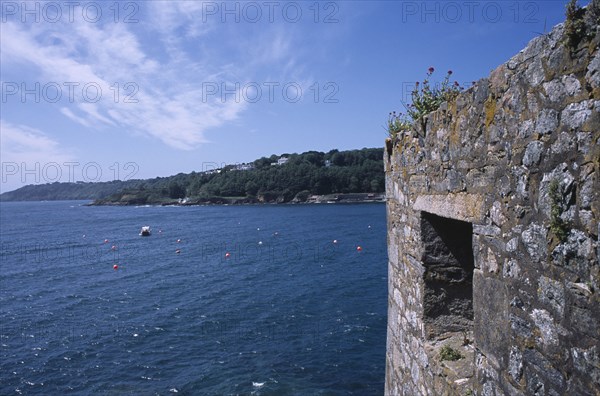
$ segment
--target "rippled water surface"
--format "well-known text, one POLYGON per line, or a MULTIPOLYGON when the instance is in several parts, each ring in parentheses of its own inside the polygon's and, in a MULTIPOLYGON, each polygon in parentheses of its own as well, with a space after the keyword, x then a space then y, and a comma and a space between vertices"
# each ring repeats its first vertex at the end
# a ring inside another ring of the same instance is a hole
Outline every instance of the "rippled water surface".
POLYGON ((78 202, 0 203, 1 250, 0 259, 0 394, 79 394, 122 395, 187 394, 210 395, 247 394, 264 395, 383 395, 385 368, 385 349, 387 266, 384 204, 338 205, 163 207, 87 207, 78 202), (137 235, 142 225, 151 225, 153 232, 149 238, 137 235))

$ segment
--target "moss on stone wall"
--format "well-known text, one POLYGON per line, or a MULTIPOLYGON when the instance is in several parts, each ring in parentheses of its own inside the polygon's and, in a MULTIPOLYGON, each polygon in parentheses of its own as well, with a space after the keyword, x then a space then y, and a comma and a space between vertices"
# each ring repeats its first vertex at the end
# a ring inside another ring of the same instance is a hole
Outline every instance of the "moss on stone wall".
POLYGON ((559 184, 558 180, 554 179, 550 182, 549 189, 549 194, 551 202, 551 210, 550 229, 558 239, 561 242, 565 242, 567 239, 569 231, 569 228, 566 222, 561 218, 562 212, 561 203, 561 199, 559 191, 559 184))

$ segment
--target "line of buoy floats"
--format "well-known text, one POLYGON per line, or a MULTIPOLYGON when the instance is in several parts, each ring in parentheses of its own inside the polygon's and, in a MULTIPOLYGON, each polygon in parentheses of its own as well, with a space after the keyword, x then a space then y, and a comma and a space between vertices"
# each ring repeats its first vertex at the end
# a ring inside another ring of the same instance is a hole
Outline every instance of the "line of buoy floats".
MULTIPOLYGON (((226 252, 224 256, 226 260, 232 257, 232 255, 230 252, 226 252)), ((362 252, 363 248, 359 245, 356 245, 356 252, 362 252)), ((112 245, 110 250, 114 251, 118 250, 118 245, 112 245)), ((119 265, 114 263, 113 270, 119 270, 119 265)), ((178 248, 175 251, 176 254, 180 254, 182 249, 178 248)), ((335 245, 338 245, 338 240, 335 239, 331 242, 335 245)), ((110 243, 109 239, 104 239, 103 243, 106 244, 110 243)), ((179 237, 176 241, 177 244, 180 244, 182 241, 179 237)), ((276 238, 279 234, 277 231, 272 234, 276 238)), ((263 242, 259 240, 257 245, 262 246, 263 242)), ((162 229, 159 229, 157 233, 162 234, 162 229)), ((368 229, 371 229, 371 225, 368 225, 368 229)), ((83 238, 86 238, 86 234, 83 234, 83 238)), ((257 231, 260 231, 260 228, 257 228, 257 231)))
MULTIPOLYGON (((362 246, 358 245, 356 247, 356 251, 361 252, 362 252, 363 249, 362 246)), ((230 252, 226 252, 224 257, 227 259, 232 257, 230 252)), ((338 244, 338 240, 336 239, 335 239, 331 242, 336 245, 338 244)), ((259 240, 258 245, 262 245, 263 243, 264 242, 260 241, 259 240)), ((275 234, 277 234, 276 232, 275 234)), ((369 227, 370 229, 370 226, 369 227)))

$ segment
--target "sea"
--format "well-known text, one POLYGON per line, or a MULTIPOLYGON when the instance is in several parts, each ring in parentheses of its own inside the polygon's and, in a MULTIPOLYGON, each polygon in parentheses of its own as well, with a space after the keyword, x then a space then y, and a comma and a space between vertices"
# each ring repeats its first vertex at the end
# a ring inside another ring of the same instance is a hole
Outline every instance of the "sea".
POLYGON ((385 204, 359 204, 133 207, 86 206, 84 201, 56 201, 48 202, 0 202, 0 395, 382 395, 384 391, 387 305, 387 261, 385 204), (139 236, 141 226, 151 226, 152 236, 139 236))

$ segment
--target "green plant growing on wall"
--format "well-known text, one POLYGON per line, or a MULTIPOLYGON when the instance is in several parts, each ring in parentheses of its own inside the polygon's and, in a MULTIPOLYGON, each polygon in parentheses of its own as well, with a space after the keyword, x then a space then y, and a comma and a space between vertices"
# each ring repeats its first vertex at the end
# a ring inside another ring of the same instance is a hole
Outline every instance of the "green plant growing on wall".
POLYGON ((418 121, 423 122, 423 117, 428 114, 438 109, 443 102, 450 101, 457 97, 461 90, 460 84, 456 81, 452 84, 450 82, 450 76, 454 73, 450 69, 440 86, 430 84, 430 79, 435 70, 432 66, 428 70, 426 78, 421 85, 418 81, 411 93, 412 104, 409 104, 407 110, 408 114, 413 121, 418 121))
POLYGON ((559 184, 558 180, 554 179, 549 183, 549 195, 551 203, 550 229, 553 234, 558 238, 561 243, 566 241, 569 233, 569 228, 566 222, 561 218, 562 210, 560 202, 561 202, 561 197, 559 191, 559 184))
POLYGON ((444 345, 440 350, 439 356, 441 361, 447 360, 448 361, 456 361, 463 358, 464 356, 458 351, 451 347, 447 345, 444 345))
POLYGON ((406 114, 391 112, 388 121, 388 134, 393 138, 397 136, 398 132, 411 129, 418 121, 425 131, 425 116, 430 113, 438 109, 442 103, 454 100, 463 89, 457 81, 450 83, 450 76, 454 73, 450 69, 441 84, 437 85, 430 82, 431 77, 436 69, 430 67, 425 78, 422 83, 416 81, 414 89, 411 92, 411 97, 412 103, 406 106, 406 114))
POLYGON ((580 41, 587 35, 585 22, 584 20, 585 10, 577 4, 577 0, 570 0, 566 7, 566 20, 564 25, 565 33, 565 45, 572 50, 576 49, 580 41))
POLYGON ((411 129, 412 124, 405 114, 397 113, 394 111, 389 114, 387 130, 390 138, 395 139, 400 132, 407 131, 411 129))

